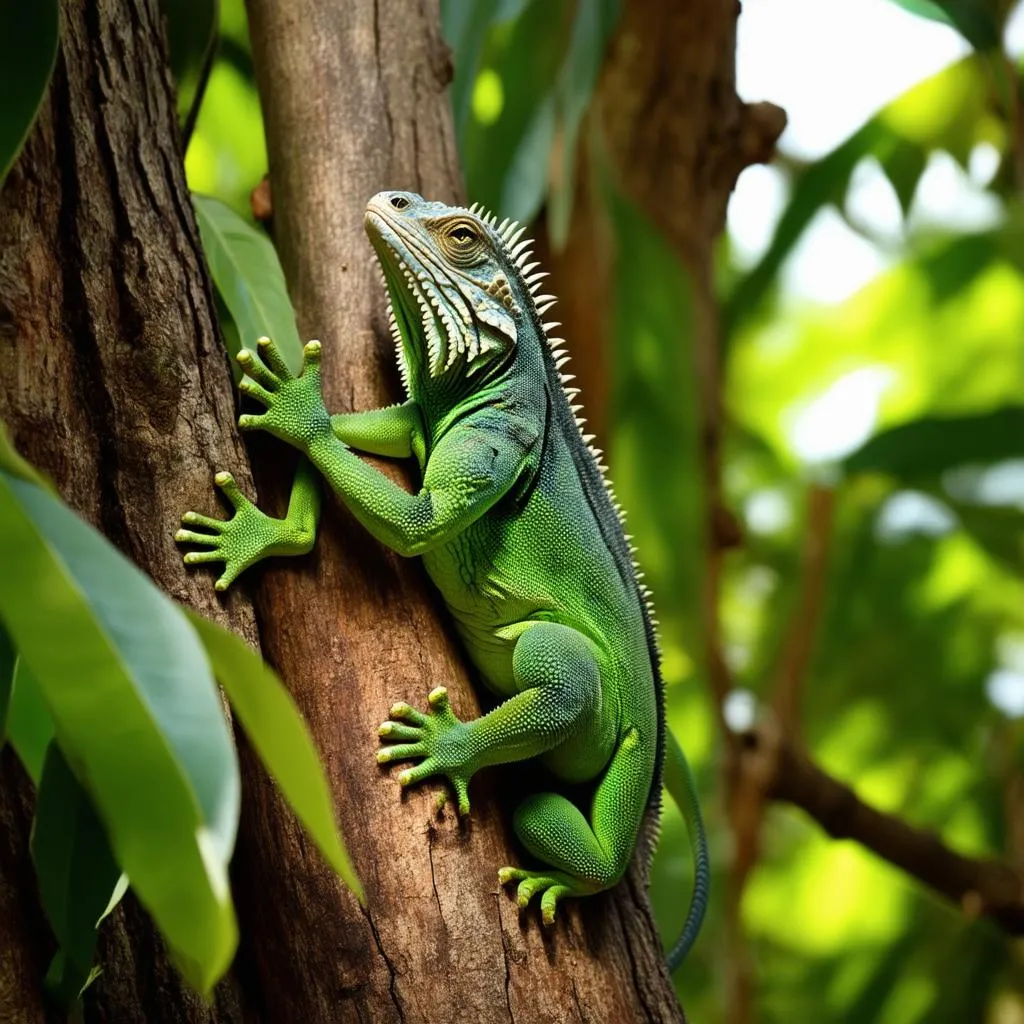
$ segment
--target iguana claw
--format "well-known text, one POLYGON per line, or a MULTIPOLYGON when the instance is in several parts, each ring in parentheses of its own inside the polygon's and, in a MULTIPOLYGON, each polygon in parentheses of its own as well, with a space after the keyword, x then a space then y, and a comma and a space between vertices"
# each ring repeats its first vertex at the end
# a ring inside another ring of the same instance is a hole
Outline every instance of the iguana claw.
POLYGON ((554 871, 534 871, 510 867, 502 867, 498 873, 499 883, 504 886, 512 882, 518 882, 516 897, 518 906, 523 910, 527 907, 535 894, 542 893, 541 900, 542 920, 545 925, 550 926, 554 924, 558 902, 562 897, 570 895, 582 895, 590 891, 582 887, 578 881, 560 872, 554 871))

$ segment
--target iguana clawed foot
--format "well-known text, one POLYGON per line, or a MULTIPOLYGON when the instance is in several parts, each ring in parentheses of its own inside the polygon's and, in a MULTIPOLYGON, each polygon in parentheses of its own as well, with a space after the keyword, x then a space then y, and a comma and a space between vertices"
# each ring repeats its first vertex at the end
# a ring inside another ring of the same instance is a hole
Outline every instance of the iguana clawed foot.
POLYGON ((402 771, 398 777, 400 785, 405 787, 429 777, 442 774, 448 777, 457 795, 459 814, 469 814, 468 782, 474 770, 467 765, 468 755, 465 742, 467 732, 465 724, 458 720, 451 710, 446 688, 438 687, 428 695, 429 711, 425 714, 405 703, 397 703, 390 708, 391 719, 381 724, 378 731, 380 738, 393 744, 378 750, 377 763, 423 758, 420 763, 402 771))
POLYGON ((224 563, 224 571, 215 584, 217 591, 223 591, 247 568, 260 559, 266 549, 277 537, 279 522, 265 515, 243 494, 230 473, 220 472, 214 478, 215 483, 233 507, 234 513, 229 520, 220 520, 192 511, 185 512, 181 522, 188 527, 197 527, 211 532, 202 533, 189 529, 179 529, 175 535, 175 542, 202 545, 208 550, 187 552, 184 556, 184 562, 189 565, 219 561, 224 563))
POLYGON ((331 435, 330 417, 324 405, 321 392, 321 345, 319 341, 308 341, 303 350, 303 365, 298 377, 292 374, 276 346, 270 339, 265 337, 258 340, 258 354, 243 348, 235 358, 246 375, 239 384, 239 391, 264 405, 267 411, 259 415, 244 414, 239 417, 239 426, 244 430, 264 430, 306 452, 315 441, 331 435))
POLYGON ((565 896, 579 896, 590 890, 581 889, 580 882, 558 871, 535 871, 510 867, 502 867, 498 873, 499 883, 503 886, 513 882, 518 882, 516 897, 519 908, 526 908, 535 894, 542 893, 541 900, 542 919, 545 925, 554 925, 558 901, 565 896))

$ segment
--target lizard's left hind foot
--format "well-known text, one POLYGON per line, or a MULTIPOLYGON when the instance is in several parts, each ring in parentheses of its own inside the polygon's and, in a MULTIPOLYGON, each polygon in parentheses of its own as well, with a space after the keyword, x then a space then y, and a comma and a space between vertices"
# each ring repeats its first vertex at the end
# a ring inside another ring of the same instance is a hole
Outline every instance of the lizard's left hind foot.
POLYGON ((497 872, 500 885, 518 882, 516 897, 519 908, 526 908, 533 896, 542 892, 541 901, 542 917, 544 924, 549 926, 554 924, 558 901, 565 896, 580 896, 587 895, 594 891, 584 883, 562 872, 554 871, 535 871, 510 867, 503 867, 497 872))

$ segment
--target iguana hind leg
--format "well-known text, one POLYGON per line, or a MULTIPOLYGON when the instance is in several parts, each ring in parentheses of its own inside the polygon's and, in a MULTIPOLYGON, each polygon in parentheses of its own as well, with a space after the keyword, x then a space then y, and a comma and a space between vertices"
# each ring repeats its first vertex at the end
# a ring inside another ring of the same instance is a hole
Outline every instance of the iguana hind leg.
POLYGON ((590 758, 598 769, 608 760, 608 751, 601 751, 604 736, 600 669, 591 643, 578 631, 564 625, 548 622, 528 623, 516 642, 512 660, 513 674, 520 691, 483 717, 465 723, 454 717, 444 687, 433 690, 429 698, 430 709, 424 714, 404 703, 391 707, 392 720, 383 723, 378 731, 384 741, 401 741, 378 750, 377 761, 420 760, 399 775, 403 787, 434 775, 447 775, 457 793, 461 814, 469 811, 468 781, 482 767, 537 757, 567 745, 583 750, 576 759, 590 758))
POLYGON ((629 863, 646 807, 653 767, 650 752, 641 741, 636 727, 630 727, 622 738, 594 794, 589 821, 575 805, 562 796, 551 793, 536 794, 523 801, 516 810, 513 823, 516 834, 528 851, 555 870, 529 870, 507 867, 499 871, 500 884, 518 882, 517 898, 520 906, 525 907, 533 896, 540 892, 543 921, 553 923, 558 900, 567 895, 587 895, 610 887, 618 881, 629 863))

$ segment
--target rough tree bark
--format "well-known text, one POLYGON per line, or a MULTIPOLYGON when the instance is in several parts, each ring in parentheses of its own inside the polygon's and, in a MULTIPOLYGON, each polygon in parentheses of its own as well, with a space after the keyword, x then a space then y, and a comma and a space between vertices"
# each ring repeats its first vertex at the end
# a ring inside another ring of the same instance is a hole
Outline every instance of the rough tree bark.
MULTIPOLYGON (((53 477, 65 499, 174 595, 262 644, 304 709, 329 769, 343 827, 369 899, 363 911, 314 853, 242 741, 243 817, 234 875, 244 945, 233 972, 206 1007, 178 980, 145 916, 130 900, 105 930, 100 956, 105 972, 88 997, 86 1019, 109 1021, 481 1021, 679 1021, 638 868, 617 890, 569 909, 551 936, 498 889, 495 870, 518 857, 507 828, 508 803, 485 778, 474 784, 474 817, 467 827, 435 809, 433 785, 399 800, 396 783, 375 765, 376 726, 397 697, 420 703, 433 685, 447 683, 460 715, 479 710, 456 648, 418 566, 384 552, 329 500, 317 554, 258 573, 225 601, 215 599, 209 574, 186 574, 170 536, 182 509, 210 507, 212 472, 229 467, 251 493, 246 456, 234 428, 236 408, 184 179, 157 0, 63 4, 61 54, 40 121, 0 197, 0 411, 19 449, 53 477)), ((403 186, 451 200, 460 190, 445 89, 451 71, 433 3, 414 11, 399 0, 342 4, 251 0, 254 48, 268 125, 278 236, 303 331, 324 338, 326 396, 334 409, 366 408, 398 397, 371 255, 361 231, 362 206, 374 190, 403 186)), ((8 751, 0 763, 0 1011, 20 1023, 47 1020, 38 985, 53 947, 37 902, 27 845, 31 798, 27 782, 8 751)), ((280 481, 270 479, 264 497, 273 499, 280 481)), ((273 462, 281 449, 259 445, 273 462)))

